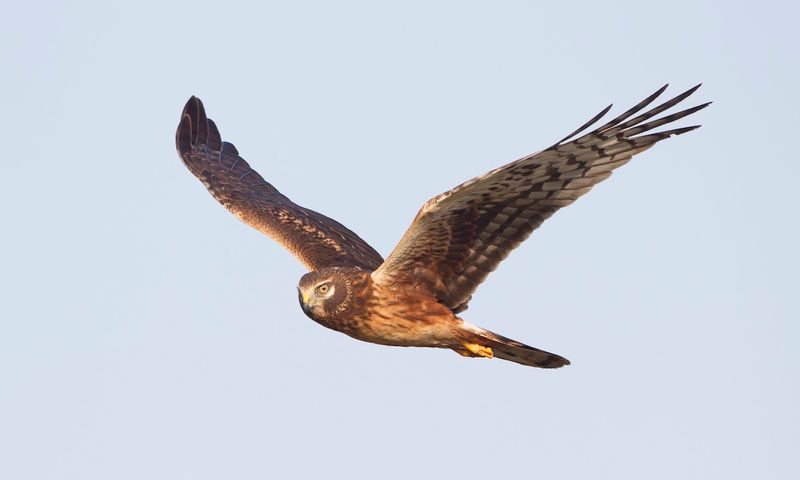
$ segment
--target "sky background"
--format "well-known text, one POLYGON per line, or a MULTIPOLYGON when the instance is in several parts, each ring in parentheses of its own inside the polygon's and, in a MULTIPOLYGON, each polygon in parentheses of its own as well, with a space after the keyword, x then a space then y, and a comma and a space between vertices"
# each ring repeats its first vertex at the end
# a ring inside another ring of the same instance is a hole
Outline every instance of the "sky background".
POLYGON ((0 4, 0 133, 4 145, 0 197, 0 479, 511 478, 800 479, 800 348, 797 112, 800 74, 797 2, 351 2, 28 2, 4 0, 0 4), (187 97, 198 94, 223 134, 261 174, 292 199, 347 224, 386 256, 424 201, 462 181, 554 143, 612 101, 618 114, 668 81, 671 95, 704 81, 687 106, 713 100, 715 104, 680 124, 703 123, 703 129, 660 143, 549 221, 490 276, 463 315, 468 321, 567 357, 574 365, 551 372, 505 362, 465 359, 443 350, 389 348, 360 342, 321 327, 302 315, 294 288, 304 268, 281 247, 224 211, 181 163, 174 150, 174 132, 187 97))

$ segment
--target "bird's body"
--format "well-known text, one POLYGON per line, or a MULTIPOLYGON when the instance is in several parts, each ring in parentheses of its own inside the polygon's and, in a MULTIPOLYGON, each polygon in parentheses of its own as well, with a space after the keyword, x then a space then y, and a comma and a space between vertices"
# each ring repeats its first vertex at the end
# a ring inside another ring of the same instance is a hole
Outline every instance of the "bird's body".
POLYGON ((299 284, 301 306, 305 306, 307 315, 322 325, 363 341, 392 346, 437 347, 450 348, 462 322, 451 311, 415 285, 407 283, 384 285, 372 281, 371 272, 356 268, 334 267, 310 273, 299 284), (324 280, 345 288, 347 300, 337 304, 339 308, 331 312, 316 311, 308 301, 303 302, 302 295, 324 280))
POLYGON ((547 367, 561 366, 570 363, 564 358, 514 341, 467 323, 439 301, 419 283, 401 282, 389 285, 373 282, 371 272, 359 268, 347 267, 331 267, 310 272, 301 278, 298 289, 300 303, 306 315, 321 325, 348 335, 359 340, 389 346, 449 348, 464 356, 505 358, 516 362, 524 357, 538 366, 547 367), (324 284, 329 288, 324 297, 314 291, 324 284), (330 302, 332 309, 317 308, 322 301, 330 302))
POLYGON ((697 87, 629 120, 665 90, 666 86, 630 110, 592 132, 565 143, 597 121, 607 109, 565 139, 547 149, 491 171, 431 199, 423 207, 391 255, 386 260, 356 234, 334 220, 293 203, 253 170, 230 143, 223 142, 214 123, 206 117, 201 101, 193 96, 187 104, 175 138, 179 153, 187 167, 205 184, 213 196, 242 220, 284 244, 310 271, 299 281, 298 290, 302 310, 317 323, 363 341, 392 346, 449 348, 464 356, 501 358, 525 365, 552 368, 570 364, 564 358, 515 341, 467 323, 456 314, 465 310, 476 288, 501 261, 555 211, 572 203, 636 154, 670 136, 684 133, 698 127, 686 127, 645 135, 640 134, 693 113, 708 104, 695 107, 655 120, 645 121, 687 98, 697 87))

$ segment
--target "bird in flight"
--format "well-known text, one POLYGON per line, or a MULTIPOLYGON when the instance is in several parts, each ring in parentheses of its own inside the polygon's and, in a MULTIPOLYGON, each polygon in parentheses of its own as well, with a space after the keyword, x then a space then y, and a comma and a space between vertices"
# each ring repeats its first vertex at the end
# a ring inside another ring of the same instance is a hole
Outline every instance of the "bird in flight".
POLYGON ((176 147, 183 162, 219 202, 240 219, 285 246, 309 271, 299 280, 298 295, 303 312, 319 324, 363 341, 392 346, 447 348, 467 357, 494 357, 529 366, 554 369, 571 363, 565 358, 516 341, 463 321, 458 315, 466 309, 473 294, 490 272, 553 213, 570 204, 611 175, 612 171, 661 140, 696 129, 700 125, 650 132, 705 108, 710 102, 654 119, 695 92, 699 85, 657 106, 639 114, 667 89, 667 85, 609 122, 584 134, 610 110, 609 106, 571 134, 545 150, 524 157, 468 181, 427 201, 387 259, 351 230, 331 218, 294 203, 256 172, 239 154, 233 144, 223 141, 214 122, 207 117, 202 102, 193 95, 186 104, 176 134, 176 147))

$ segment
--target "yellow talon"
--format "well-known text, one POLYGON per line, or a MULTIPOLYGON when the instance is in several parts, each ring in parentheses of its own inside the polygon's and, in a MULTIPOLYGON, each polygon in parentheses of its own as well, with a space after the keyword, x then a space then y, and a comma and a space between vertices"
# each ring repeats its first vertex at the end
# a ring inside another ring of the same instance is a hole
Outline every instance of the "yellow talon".
POLYGON ((493 353, 491 348, 477 344, 471 343, 463 343, 463 345, 468 351, 472 353, 476 356, 479 356, 487 358, 493 358, 493 353))

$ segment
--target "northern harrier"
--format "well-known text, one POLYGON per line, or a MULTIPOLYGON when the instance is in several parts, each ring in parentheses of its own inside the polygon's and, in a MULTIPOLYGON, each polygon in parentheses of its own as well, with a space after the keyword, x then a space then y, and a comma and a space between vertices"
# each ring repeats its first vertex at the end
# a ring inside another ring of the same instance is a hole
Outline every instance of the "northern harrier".
POLYGON ((387 260, 352 231, 332 219, 294 203, 254 171, 231 143, 223 142, 215 124, 207 118, 201 100, 192 96, 186 105, 176 134, 177 151, 185 164, 219 202, 240 219, 284 245, 310 270, 298 282, 299 301, 305 314, 322 325, 363 341, 386 345, 448 348, 468 357, 496 357, 529 366, 555 368, 570 364, 567 359, 526 345, 465 322, 457 314, 465 310, 476 288, 505 257, 557 210, 570 204, 638 153, 671 136, 686 133, 700 126, 677 128, 655 133, 644 133, 687 116, 707 106, 708 102, 655 120, 649 120, 690 96, 699 85, 656 107, 634 117, 666 90, 666 85, 634 107, 587 134, 580 135, 609 111, 611 105, 555 145, 481 175, 427 201, 387 260))

